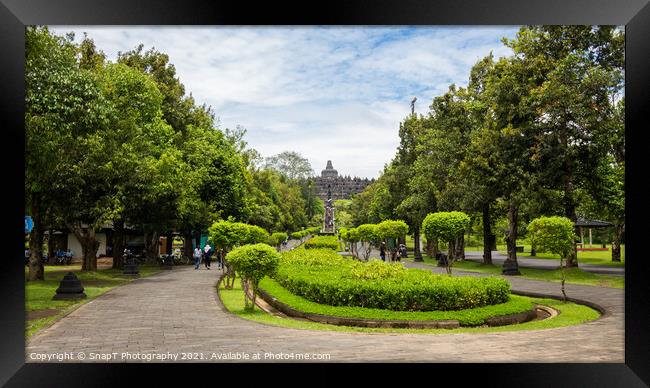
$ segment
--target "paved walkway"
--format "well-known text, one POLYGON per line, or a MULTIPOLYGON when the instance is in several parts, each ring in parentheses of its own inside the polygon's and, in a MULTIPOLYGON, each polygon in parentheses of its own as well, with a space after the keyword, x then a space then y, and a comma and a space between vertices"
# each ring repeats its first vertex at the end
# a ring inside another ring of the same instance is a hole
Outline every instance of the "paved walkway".
MULTIPOLYGON (((600 303, 609 312, 600 319, 583 325, 549 330, 482 334, 378 334, 299 330, 270 326, 242 319, 226 312, 217 298, 215 286, 222 271, 201 269, 196 271, 190 266, 156 274, 114 289, 84 305, 31 339, 26 348, 26 362, 40 362, 44 355, 67 357, 69 362, 79 362, 78 353, 84 352, 83 362, 144 362, 140 360, 123 358, 122 353, 143 357, 168 354, 177 355, 179 362, 185 353, 195 353, 209 362, 225 362, 218 357, 229 357, 241 362, 237 357, 249 357, 250 361, 296 362, 295 358, 283 360, 270 358, 266 354, 329 354, 329 362, 369 362, 373 361, 440 362, 624 362, 624 290, 572 285, 567 286, 569 296, 600 303), (93 353, 106 355, 115 353, 115 359, 93 359, 93 353), (260 360, 253 360, 254 354, 260 354, 260 360)), ((559 294, 558 284, 510 278, 513 288, 559 294)), ((424 266, 417 262, 409 265, 424 266)))

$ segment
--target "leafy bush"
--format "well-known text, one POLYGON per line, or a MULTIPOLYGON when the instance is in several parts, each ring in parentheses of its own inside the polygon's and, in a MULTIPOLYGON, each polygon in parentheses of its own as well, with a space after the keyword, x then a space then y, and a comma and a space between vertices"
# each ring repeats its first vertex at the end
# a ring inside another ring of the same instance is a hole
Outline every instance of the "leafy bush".
POLYGON ((226 258, 232 266, 234 270, 242 278, 242 287, 244 288, 246 297, 248 297, 248 291, 252 289, 252 308, 254 308, 256 295, 259 282, 264 276, 271 275, 275 272, 279 262, 280 256, 275 249, 266 244, 258 243, 260 244, 247 245, 237 248, 228 253, 226 258))
POLYGON ((514 314, 529 311, 535 306, 529 298, 515 295, 511 295, 508 302, 469 309, 450 311, 398 311, 346 306, 333 306, 316 303, 290 292, 273 279, 266 277, 260 283, 260 288, 267 292, 283 303, 297 310, 308 313, 343 317, 378 320, 445 320, 454 319, 458 320, 461 326, 474 326, 486 324, 486 318, 502 315, 514 314))
POLYGON ((397 239, 405 236, 408 232, 408 225, 404 221, 398 220, 385 220, 378 224, 377 225, 377 233, 381 239, 397 239))
POLYGON ((453 212, 440 212, 428 214, 423 221, 422 226, 422 230, 428 240, 438 238, 446 242, 454 240, 465 231, 470 223, 470 219, 465 213, 455 211, 453 212))
POLYGON ((337 251, 339 246, 337 238, 333 236, 315 236, 308 240, 304 245, 305 249, 331 249, 337 251))
POLYGON ((284 287, 293 293, 315 302, 335 306, 357 306, 402 311, 457 310, 507 302, 509 298, 510 286, 507 281, 497 278, 451 277, 437 275, 425 270, 407 269, 400 263, 386 263, 377 261, 366 263, 344 258, 329 249, 311 249, 287 252, 283 254, 274 278, 284 287))
POLYGON ((530 241, 532 246, 539 252, 547 252, 565 257, 569 254, 573 247, 575 240, 574 225, 567 217, 540 217, 535 219, 528 225, 527 229, 530 234, 530 241))
POLYGON ((288 235, 286 234, 288 233, 280 232, 276 232, 271 235, 270 240, 271 245, 280 245, 283 241, 287 240, 288 235))
POLYGON ((252 225, 248 225, 248 235, 245 243, 253 244, 260 243, 265 243, 269 242, 270 237, 268 232, 262 228, 258 226, 252 225))

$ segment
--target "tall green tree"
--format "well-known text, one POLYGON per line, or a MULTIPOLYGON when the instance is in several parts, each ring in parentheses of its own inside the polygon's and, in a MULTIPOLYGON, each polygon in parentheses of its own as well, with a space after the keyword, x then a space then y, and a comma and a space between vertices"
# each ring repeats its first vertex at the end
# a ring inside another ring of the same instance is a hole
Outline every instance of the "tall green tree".
MULTIPOLYGON (((530 76, 527 81, 528 93, 527 104, 535 110, 530 125, 535 129, 535 141, 532 158, 535 162, 535 173, 548 185, 562 191, 565 216, 575 223, 577 206, 576 193, 595 173, 601 163, 597 160, 607 154, 602 152, 603 144, 599 144, 598 139, 611 130, 610 119, 616 113, 616 101, 621 98, 624 78, 624 33, 613 26, 532 26, 522 28, 515 39, 503 41, 512 48, 518 61, 530 76)), ((577 266, 577 257, 575 247, 568 260, 568 266, 577 266)))
POLYGON ((40 264, 43 229, 42 215, 47 207, 63 216, 66 225, 77 234, 84 249, 83 269, 94 269, 97 263, 89 257, 98 247, 94 234, 115 207, 110 180, 110 162, 101 136, 108 130, 112 111, 101 90, 98 79, 91 71, 80 68, 77 57, 78 49, 72 42, 73 36, 64 38, 51 34, 47 28, 27 27, 26 35, 26 197, 30 203, 29 210, 36 224, 30 240, 31 251, 29 280, 43 279, 43 269, 40 264), (81 229, 82 225, 86 226, 86 233, 81 229))

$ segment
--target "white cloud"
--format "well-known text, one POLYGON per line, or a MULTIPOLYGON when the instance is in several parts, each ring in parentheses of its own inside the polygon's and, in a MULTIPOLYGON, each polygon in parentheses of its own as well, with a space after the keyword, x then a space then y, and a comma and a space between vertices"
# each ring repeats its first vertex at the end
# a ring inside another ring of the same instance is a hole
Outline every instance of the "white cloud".
POLYGON ((51 29, 56 33, 77 32, 77 40, 85 30, 110 60, 142 43, 145 49, 153 48, 168 54, 181 81, 198 102, 211 105, 223 128, 241 125, 248 130, 247 141, 266 157, 287 150, 295 150, 308 158, 317 174, 330 159, 340 173, 346 175, 376 177, 393 156, 399 142, 398 133, 399 123, 410 111, 411 97, 417 97, 416 112, 426 113, 433 97, 445 92, 450 84, 466 85, 471 65, 492 51, 496 57, 511 53, 499 40, 516 34, 517 27, 178 27, 102 27, 58 26, 51 29))

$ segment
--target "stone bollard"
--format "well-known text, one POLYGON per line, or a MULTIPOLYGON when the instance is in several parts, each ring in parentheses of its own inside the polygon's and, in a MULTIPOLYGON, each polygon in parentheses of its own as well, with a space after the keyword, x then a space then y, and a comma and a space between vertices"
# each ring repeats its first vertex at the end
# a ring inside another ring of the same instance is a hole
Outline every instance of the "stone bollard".
POLYGON ((139 266, 130 252, 129 252, 122 257, 124 258, 123 265, 123 275, 139 276, 139 266))
POLYGON ((173 269, 174 261, 173 255, 164 255, 162 259, 161 266, 163 269, 167 270, 171 270, 173 269))
POLYGON ((84 292, 84 287, 82 286, 80 281, 77 277, 73 272, 68 272, 64 277, 60 283, 60 286, 57 288, 56 293, 53 298, 53 300, 68 300, 81 299, 86 298, 86 294, 84 292))

